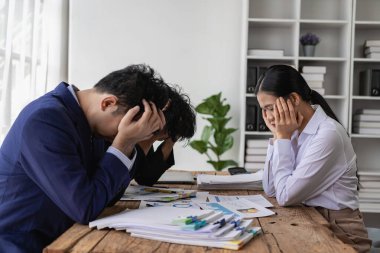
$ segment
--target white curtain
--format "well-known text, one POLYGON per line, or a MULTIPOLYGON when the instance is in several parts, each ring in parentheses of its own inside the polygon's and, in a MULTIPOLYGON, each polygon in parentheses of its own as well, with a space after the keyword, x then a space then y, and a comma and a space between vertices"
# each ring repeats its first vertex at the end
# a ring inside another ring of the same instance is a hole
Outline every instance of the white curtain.
POLYGON ((67 23, 68 0, 0 0, 0 143, 1 143, 11 125, 23 107, 32 100, 44 94, 53 85, 48 85, 47 80, 64 79, 67 67, 67 60, 61 60, 60 55, 67 55, 67 35, 63 39, 57 35, 57 31, 67 34, 67 23), (58 59, 52 66, 52 74, 49 75, 48 66, 48 62, 51 57, 49 54, 58 59))

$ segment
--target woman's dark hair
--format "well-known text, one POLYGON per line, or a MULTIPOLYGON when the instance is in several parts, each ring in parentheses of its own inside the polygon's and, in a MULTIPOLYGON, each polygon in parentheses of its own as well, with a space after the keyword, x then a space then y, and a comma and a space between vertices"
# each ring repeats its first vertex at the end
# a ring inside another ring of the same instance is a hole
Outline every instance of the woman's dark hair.
POLYGON ((157 108, 163 108, 167 102, 169 97, 169 91, 168 86, 157 72, 149 66, 144 64, 140 64, 136 65, 131 65, 123 69, 112 72, 100 80, 94 87, 99 92, 109 93, 117 97, 119 105, 126 108, 127 110, 139 104, 143 110, 142 99, 154 102, 157 108))
POLYGON ((195 111, 190 101, 189 97, 185 94, 183 94, 178 86, 174 86, 169 88, 169 92, 170 104, 167 110, 164 111, 166 122, 166 127, 169 135, 174 141, 179 140, 190 139, 194 135, 196 128, 196 116, 195 111))
POLYGON ((255 89, 255 95, 262 91, 268 93, 277 97, 282 97, 286 98, 293 92, 299 94, 303 100, 312 104, 319 104, 328 116, 340 123, 336 116, 324 98, 317 92, 311 89, 306 82, 302 76, 297 70, 290 66, 286 65, 273 65, 265 72, 260 76, 255 89))

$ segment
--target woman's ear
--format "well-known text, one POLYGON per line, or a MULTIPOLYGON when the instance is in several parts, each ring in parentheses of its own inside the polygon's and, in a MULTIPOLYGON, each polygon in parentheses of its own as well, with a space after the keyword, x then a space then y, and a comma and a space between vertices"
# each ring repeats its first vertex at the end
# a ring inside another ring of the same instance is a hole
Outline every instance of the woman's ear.
POLYGON ((295 92, 292 92, 289 97, 289 98, 293 104, 293 105, 298 106, 300 104, 301 98, 299 94, 295 92))

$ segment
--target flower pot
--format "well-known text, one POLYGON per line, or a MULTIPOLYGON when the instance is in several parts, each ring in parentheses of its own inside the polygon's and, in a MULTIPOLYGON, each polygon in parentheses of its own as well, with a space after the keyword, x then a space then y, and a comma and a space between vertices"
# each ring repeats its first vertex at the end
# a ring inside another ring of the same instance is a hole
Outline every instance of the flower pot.
POLYGON ((315 52, 315 45, 304 45, 303 48, 304 56, 314 56, 315 52))

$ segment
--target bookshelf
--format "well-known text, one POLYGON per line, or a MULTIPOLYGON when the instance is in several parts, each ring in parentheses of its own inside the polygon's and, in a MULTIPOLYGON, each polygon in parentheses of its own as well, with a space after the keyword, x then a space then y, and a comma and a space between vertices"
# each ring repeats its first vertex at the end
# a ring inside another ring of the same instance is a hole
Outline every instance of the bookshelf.
MULTIPOLYGON (((264 140, 270 138, 272 133, 255 129, 246 129, 246 109, 257 100, 255 95, 247 91, 247 79, 253 78, 250 73, 252 66, 267 67, 274 64, 289 64, 300 70, 304 66, 326 66, 326 72, 324 76, 323 87, 325 91, 324 97, 335 112, 339 120, 351 136, 354 147, 358 157, 358 170, 367 170, 380 172, 380 148, 380 135, 357 134, 353 132, 353 116, 357 110, 364 108, 375 109, 380 109, 380 97, 366 96, 359 96, 359 75, 360 71, 370 68, 380 69, 380 59, 373 59, 363 58, 363 45, 365 40, 380 40, 380 1, 367 0, 243 0, 243 19, 242 23, 243 35, 242 42, 241 99, 242 117, 241 115, 240 150, 239 159, 240 165, 245 165, 245 153, 247 141, 264 140), (322 39, 317 46, 314 57, 305 57, 299 41, 300 36, 308 32, 316 33, 322 39), (283 56, 269 57, 248 55, 248 49, 260 49, 283 50, 283 56)), ((364 208, 360 208, 364 211, 371 211, 364 208)))
POLYGON ((380 17, 378 14, 380 11, 380 1, 366 0, 353 0, 353 12, 351 36, 352 45, 351 49, 350 78, 350 96, 349 127, 354 148, 357 155, 359 177, 363 187, 359 192, 360 208, 365 212, 380 212, 380 198, 376 199, 368 199, 363 196, 366 191, 377 192, 377 195, 380 196, 380 189, 373 188, 368 190, 365 186, 366 184, 361 174, 372 175, 372 178, 380 178, 376 175, 380 172, 380 134, 357 134, 354 127, 354 116, 361 109, 376 109, 380 110, 380 96, 366 96, 360 93, 360 72, 369 69, 380 69, 380 59, 375 59, 365 58, 363 51, 363 46, 366 40, 380 40, 380 17))

